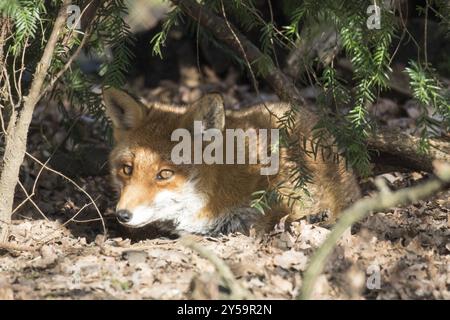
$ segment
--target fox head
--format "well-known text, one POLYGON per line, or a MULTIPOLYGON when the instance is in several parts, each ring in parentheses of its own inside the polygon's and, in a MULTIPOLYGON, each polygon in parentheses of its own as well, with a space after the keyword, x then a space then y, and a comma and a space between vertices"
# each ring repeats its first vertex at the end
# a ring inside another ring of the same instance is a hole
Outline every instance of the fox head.
POLYGON ((157 104, 146 106, 124 91, 112 88, 103 91, 106 113, 112 123, 115 146, 110 155, 111 175, 120 195, 116 210, 117 218, 120 223, 128 227, 137 228, 153 223, 169 227, 171 231, 183 231, 193 233, 206 233, 212 226, 214 219, 208 214, 211 210, 208 182, 199 183, 199 170, 209 170, 198 165, 181 164, 175 165, 171 160, 171 151, 177 142, 171 141, 172 132, 180 127, 191 130, 194 121, 202 121, 203 127, 224 130, 225 114, 222 97, 218 94, 209 94, 187 107, 166 106, 157 104))

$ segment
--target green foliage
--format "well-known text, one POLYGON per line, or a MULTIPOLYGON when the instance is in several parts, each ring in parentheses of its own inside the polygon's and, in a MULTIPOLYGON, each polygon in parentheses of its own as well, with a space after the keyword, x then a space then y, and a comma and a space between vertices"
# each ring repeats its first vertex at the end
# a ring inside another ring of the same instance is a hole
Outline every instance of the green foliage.
MULTIPOLYGON (((221 17, 224 9, 228 20, 246 34, 252 34, 252 40, 255 41, 254 34, 259 34, 257 43, 264 56, 252 65, 256 75, 264 75, 277 60, 277 52, 293 49, 304 37, 315 36, 310 32, 317 25, 322 24, 328 26, 337 32, 344 55, 350 61, 352 68, 352 78, 350 82, 341 79, 333 61, 329 64, 319 60, 315 67, 307 66, 309 77, 323 89, 317 100, 321 111, 320 119, 314 130, 313 141, 292 141, 290 134, 298 109, 295 105, 280 120, 282 146, 293 149, 291 144, 300 145, 313 144, 312 151, 316 157, 317 150, 339 150, 334 157, 338 162, 339 155, 344 155, 347 162, 363 176, 370 174, 370 159, 365 140, 374 128, 368 113, 368 107, 373 104, 382 92, 389 89, 390 83, 391 64, 395 51, 394 40, 401 39, 401 34, 405 31, 403 25, 397 25, 396 9, 382 1, 360 0, 353 1, 341 0, 282 0, 280 5, 288 21, 286 25, 278 25, 271 15, 262 12, 263 3, 247 0, 202 0, 201 3, 221 17), (373 4, 379 5, 381 14, 380 29, 370 29, 367 24, 370 13, 366 10, 373 4), (334 139, 330 142, 330 133, 334 139)), ((421 147, 425 152, 427 144, 427 139, 445 125, 448 129, 449 107, 448 92, 444 92, 438 79, 429 67, 424 68, 413 62, 407 70, 415 98, 422 104, 424 112, 417 122, 423 137, 421 147), (432 116, 424 111, 430 109, 435 112, 432 116)), ((438 0, 427 0, 427 6, 440 20, 442 24, 449 26, 450 8, 448 1, 438 0)), ((261 210, 270 207, 270 202, 280 197, 280 190, 271 190, 256 194, 255 207, 261 210)), ((295 180, 296 188, 303 188, 310 178, 306 169, 300 164, 293 172, 289 180, 295 180)), ((231 56, 244 68, 248 67, 241 59, 228 51, 231 56)), ((200 35, 214 39, 200 27, 200 35)))
MULTIPOLYGON (((75 61, 71 66, 58 80, 51 93, 52 98, 57 101, 59 106, 63 106, 67 100, 79 114, 75 118, 84 113, 90 113, 96 119, 106 124, 100 95, 96 89, 100 84, 120 87, 125 84, 127 72, 130 70, 133 51, 134 38, 124 18, 128 12, 123 0, 109 0, 102 2, 89 27, 90 36, 84 47, 90 51, 85 51, 86 54, 93 54, 105 61, 97 74, 86 74, 82 72, 79 65, 75 61), (109 50, 111 55, 104 55, 109 50)), ((5 46, 6 55, 3 62, 8 69, 9 81, 8 95, 0 96, 0 104, 10 110, 13 106, 17 109, 21 107, 22 97, 26 95, 31 83, 30 79, 35 70, 51 31, 58 12, 62 4, 61 0, 46 1, 42 0, 12 0, 0 2, 0 17, 10 20, 11 28, 11 33, 5 46)), ((80 44, 85 34, 79 30, 75 31, 66 26, 60 36, 52 61, 46 81, 47 84, 65 65, 80 44)), ((82 12, 86 1, 74 1, 73 4, 79 4, 82 12)), ((4 90, 8 84, 2 82, 0 89, 4 90)), ((61 111, 68 117, 65 109, 61 107, 61 111)))
POLYGON ((104 12, 99 23, 99 27, 98 34, 101 35, 105 45, 112 48, 112 60, 104 63, 100 74, 104 76, 106 85, 110 85, 116 87, 122 87, 126 82, 126 75, 128 70, 130 69, 131 61, 134 55, 131 49, 134 44, 134 37, 131 33, 129 27, 123 18, 128 12, 123 0, 114 0, 107 3, 103 10, 104 12))
POLYGON ((267 210, 271 210, 271 205, 272 203, 276 203, 278 199, 278 195, 276 191, 277 190, 259 190, 261 191, 254 192, 252 195, 253 200, 251 202, 251 207, 257 209, 260 213, 264 215, 267 210))
POLYGON ((153 47, 153 54, 160 56, 161 60, 163 57, 162 48, 165 44, 169 32, 173 26, 176 26, 181 18, 181 12, 179 8, 175 7, 168 13, 162 27, 162 30, 159 32, 152 38, 151 43, 153 47))
POLYGON ((430 145, 429 147, 428 139, 433 136, 437 135, 440 131, 439 128, 443 127, 450 131, 450 99, 448 93, 445 93, 441 83, 439 81, 434 72, 436 71, 427 66, 423 67, 414 61, 410 61, 410 66, 405 69, 410 79, 410 84, 414 98, 418 101, 421 108, 421 115, 418 119, 418 127, 421 133, 421 141, 419 147, 422 152, 428 152, 430 145), (443 120, 441 121, 435 120, 438 115, 443 120), (430 107, 433 114, 430 115, 430 109, 430 107))
POLYGON ((0 5, 0 12, 5 17, 11 18, 15 23, 16 30, 13 34, 13 44, 10 49, 16 54, 22 49, 26 41, 34 39, 36 36, 38 29, 42 27, 41 23, 41 15, 45 14, 46 9, 43 0, 36 1, 30 0, 12 0, 10 1, 3 1, 0 5))
MULTIPOLYGON (((339 147, 344 147, 346 158, 355 169, 364 175, 369 174, 369 155, 364 142, 370 131, 370 124, 368 116, 367 107, 374 102, 379 92, 388 88, 391 54, 390 47, 395 30, 393 12, 386 9, 382 9, 380 29, 369 30, 367 26, 367 11, 360 8, 367 8, 372 2, 358 1, 352 4, 346 1, 335 1, 334 5, 330 3, 317 13, 317 19, 323 17, 330 18, 338 32, 344 49, 352 64, 354 85, 353 106, 347 116, 348 124, 340 123, 341 130, 331 128, 333 122, 328 122, 328 129, 337 134, 339 147)), ((326 90, 329 90, 329 85, 334 86, 338 83, 328 78, 333 74, 324 74, 325 80, 329 80, 326 90)), ((338 85, 333 91, 338 94, 343 88, 338 85)))

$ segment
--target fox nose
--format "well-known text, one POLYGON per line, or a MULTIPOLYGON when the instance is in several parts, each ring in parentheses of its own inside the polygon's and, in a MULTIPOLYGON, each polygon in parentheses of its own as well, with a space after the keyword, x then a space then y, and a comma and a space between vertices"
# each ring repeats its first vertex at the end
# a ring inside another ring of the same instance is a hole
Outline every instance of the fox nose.
POLYGON ((126 210, 119 210, 116 212, 116 216, 119 221, 125 223, 130 221, 132 217, 132 213, 130 211, 126 210))

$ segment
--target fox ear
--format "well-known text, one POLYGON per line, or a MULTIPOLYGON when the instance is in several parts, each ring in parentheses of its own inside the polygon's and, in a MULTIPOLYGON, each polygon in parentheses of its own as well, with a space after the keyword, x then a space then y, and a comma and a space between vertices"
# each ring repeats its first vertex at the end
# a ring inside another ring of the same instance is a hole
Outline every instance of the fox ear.
POLYGON ((225 114, 223 98, 220 94, 215 93, 213 94, 208 94, 204 96, 189 106, 186 112, 186 115, 184 120, 184 124, 186 128, 193 128, 194 121, 202 121, 204 129, 216 128, 222 131, 225 126, 225 114))
POLYGON ((114 129, 125 130, 131 129, 139 125, 145 114, 145 106, 125 91, 110 87, 110 88, 103 88, 103 98, 106 108, 106 114, 112 121, 114 129))

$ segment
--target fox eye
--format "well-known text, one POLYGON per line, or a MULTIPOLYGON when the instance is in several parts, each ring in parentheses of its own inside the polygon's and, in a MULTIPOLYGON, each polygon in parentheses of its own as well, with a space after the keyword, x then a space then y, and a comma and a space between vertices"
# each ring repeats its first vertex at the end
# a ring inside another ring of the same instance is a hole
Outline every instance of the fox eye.
POLYGON ((133 167, 130 165, 125 164, 124 166, 123 164, 122 170, 123 174, 127 176, 130 176, 131 175, 133 171, 133 167))
POLYGON ((166 180, 172 177, 174 173, 172 170, 166 169, 162 169, 157 175, 157 179, 160 180, 166 180))

